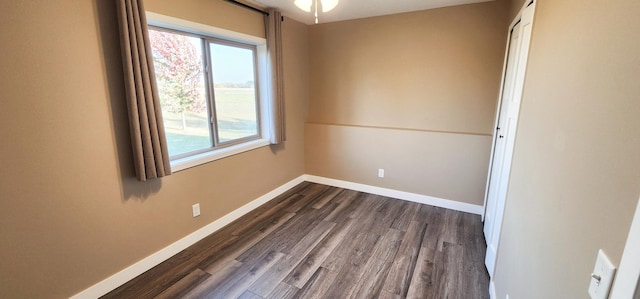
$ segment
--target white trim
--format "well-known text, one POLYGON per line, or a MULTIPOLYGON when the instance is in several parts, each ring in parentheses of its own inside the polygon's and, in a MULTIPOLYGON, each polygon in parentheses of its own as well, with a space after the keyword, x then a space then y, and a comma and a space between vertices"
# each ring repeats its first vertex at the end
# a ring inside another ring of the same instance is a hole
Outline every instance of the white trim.
POLYGON ((495 283, 492 278, 490 278, 489 291, 489 298, 492 299, 496 299, 495 283))
POLYGON ((185 20, 152 12, 146 11, 147 22, 149 25, 156 26, 203 35, 217 38, 221 38, 234 41, 256 45, 266 44, 266 39, 264 38, 237 32, 225 29, 185 20))
POLYGON ((263 138, 227 147, 216 149, 203 153, 174 160, 170 162, 172 172, 176 172, 196 166, 241 153, 270 145, 269 140, 263 138))
POLYGON ((637 289, 640 277, 640 249, 640 200, 637 205, 634 218, 632 222, 618 272, 616 276, 614 287, 611 296, 612 299, 636 298, 638 297, 633 297, 635 292, 640 292, 640 290, 637 289))
MULTIPOLYGON (((499 125, 500 115, 500 111, 503 100, 503 95, 505 84, 504 76, 503 74, 498 94, 498 99, 497 110, 495 114, 494 125, 493 127, 494 129, 492 136, 492 145, 490 153, 490 159, 488 168, 487 173, 487 179, 485 187, 485 192, 483 206, 483 210, 481 215, 481 219, 484 223, 488 199, 490 183, 492 174, 492 171, 496 147, 497 129, 499 125)), ((514 27, 509 27, 505 50, 502 72, 501 73, 506 75, 509 52, 510 49, 509 44, 511 40, 512 31, 510 30, 514 27)))
POLYGON ((303 182, 305 176, 303 175, 292 180, 262 196, 252 201, 190 234, 168 246, 103 280, 81 292, 71 297, 72 299, 93 298, 97 298, 104 295, 152 268, 199 241, 237 219, 288 190, 303 182))
POLYGON ((474 214, 481 215, 483 211, 483 206, 470 204, 451 200, 424 195, 368 185, 311 175, 304 175, 305 181, 343 188, 363 192, 390 197, 398 199, 430 205, 474 214))

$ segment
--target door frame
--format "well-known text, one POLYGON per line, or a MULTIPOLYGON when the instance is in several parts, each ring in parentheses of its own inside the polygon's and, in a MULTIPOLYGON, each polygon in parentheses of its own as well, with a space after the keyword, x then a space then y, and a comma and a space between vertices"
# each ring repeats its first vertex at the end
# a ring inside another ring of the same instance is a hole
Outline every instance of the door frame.
POLYGON ((487 254, 485 258, 485 265, 490 276, 490 298, 495 298, 493 278, 498 257, 500 237, 508 188, 510 171, 515 143, 520 105, 521 105, 532 34, 532 29, 534 22, 536 0, 526 0, 518 13, 508 28, 508 35, 498 104, 495 121, 493 140, 485 192, 483 218, 485 222, 485 229, 490 224, 490 240, 487 240, 487 254), (487 224, 485 217, 488 207, 491 184, 491 177, 494 172, 494 158, 496 150, 496 140, 498 136, 497 128, 500 121, 505 89, 507 80, 507 71, 509 64, 515 61, 509 61, 509 57, 514 29, 519 22, 522 26, 520 30, 520 42, 516 46, 521 47, 515 62, 517 63, 513 79, 513 88, 511 97, 519 97, 515 118, 513 134, 509 135, 504 155, 506 157, 502 165, 501 182, 496 198, 491 199, 494 211, 491 219, 492 223, 487 224), (489 246, 495 249, 490 251, 489 246))
POLYGON ((619 299, 636 298, 640 297, 640 288, 639 284, 640 272, 640 255, 638 254, 640 251, 640 199, 636 207, 635 213, 628 236, 618 272, 616 276, 614 287, 611 296, 612 299, 619 299))
POLYGON ((502 72, 496 112, 493 128, 494 132, 492 139, 489 164, 487 175, 487 181, 485 187, 485 191, 482 214, 481 215, 481 219, 484 223, 486 213, 489 189, 491 178, 496 147, 497 135, 496 129, 499 125, 500 115, 503 99, 504 87, 505 89, 506 74, 508 63, 508 59, 510 48, 510 44, 514 27, 518 23, 521 18, 521 10, 509 26, 504 56, 502 72))
POLYGON ((485 192, 483 206, 483 210, 481 214, 481 220, 484 221, 487 207, 488 194, 491 176, 497 135, 495 132, 495 128, 497 128, 499 123, 500 111, 501 106, 502 106, 506 72, 507 68, 509 51, 509 43, 511 40, 513 29, 521 19, 523 10, 531 4, 535 6, 536 0, 527 0, 524 4, 514 19, 510 24, 508 28, 508 34, 504 57, 501 82, 499 91, 496 115, 494 121, 494 133, 492 137, 492 145, 490 153, 489 167, 487 173, 487 182, 485 186, 485 192))

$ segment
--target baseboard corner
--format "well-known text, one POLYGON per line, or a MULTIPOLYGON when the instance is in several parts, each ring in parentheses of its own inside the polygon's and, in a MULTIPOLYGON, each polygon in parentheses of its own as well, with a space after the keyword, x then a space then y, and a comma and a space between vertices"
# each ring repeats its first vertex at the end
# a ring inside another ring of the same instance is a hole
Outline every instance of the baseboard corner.
POLYGON ((405 200, 444 208, 473 214, 481 215, 484 209, 483 206, 477 205, 446 199, 430 196, 391 189, 341 180, 306 174, 303 176, 305 181, 353 190, 363 192, 405 200))

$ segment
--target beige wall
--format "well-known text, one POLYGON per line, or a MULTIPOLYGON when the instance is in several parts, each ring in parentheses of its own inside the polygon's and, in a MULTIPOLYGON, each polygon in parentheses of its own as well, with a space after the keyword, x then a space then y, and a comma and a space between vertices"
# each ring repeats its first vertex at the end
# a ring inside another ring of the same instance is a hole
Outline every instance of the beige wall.
POLYGON ((327 142, 308 141, 305 153, 308 168, 313 167, 311 174, 332 178, 442 198, 451 199, 482 205, 481 199, 475 202, 466 199, 477 199, 479 193, 484 192, 487 168, 486 158, 490 153, 490 138, 478 135, 446 134, 407 130, 345 126, 306 124, 306 135, 317 140, 323 140, 327 142), (385 169, 385 178, 381 179, 376 176, 378 167, 385 169))
POLYGON ((411 192, 474 204, 482 205, 494 117, 505 45, 508 3, 499 1, 318 25, 310 27, 310 56, 311 84, 308 122, 306 126, 306 173, 411 192), (388 171, 384 179, 377 179, 377 168, 384 168, 388 171))
POLYGON ((245 10, 224 1, 198 0, 179 1, 171 0, 145 0, 145 10, 161 14, 186 19, 191 21, 247 34, 265 38, 264 21, 260 14, 247 10, 245 10))
MULTIPOLYGON (((62 298, 70 296, 104 279, 303 173, 303 120, 308 88, 307 27, 288 19, 284 23, 284 45, 288 141, 280 149, 266 147, 179 172, 157 181, 142 183, 135 181, 131 159, 114 1, 65 1, 3 1, 0 5, 0 82, 1 97, 0 122, 0 155, 3 161, 0 174, 0 298, 62 298), (196 202, 201 203, 202 217, 191 218, 191 205, 196 202)), ((179 1, 197 12, 198 20, 204 22, 205 11, 217 20, 214 25, 251 34, 262 34, 262 19, 260 15, 221 1, 194 1, 179 1)), ((161 1, 149 0, 148 7, 164 13, 172 14, 174 9, 163 10, 161 1)), ((175 9, 176 16, 190 15, 189 11, 175 9)))
POLYGON ((603 248, 615 265, 619 264, 640 191, 640 66, 640 24, 637 17, 640 12, 640 2, 633 0, 605 1, 593 0, 539 0, 534 23, 529 64, 525 84, 510 184, 496 272, 497 298, 505 298, 506 293, 516 299, 539 298, 588 298, 587 289, 598 249, 603 248))
MULTIPOLYGON (((89 2, 67 1, 6 1, 0 4, 0 87, 2 93, 0 115, 0 196, 0 298, 63 298, 74 294, 166 246, 300 174, 307 173, 473 203, 481 204, 508 18, 522 2, 514 0, 510 6, 494 2, 308 27, 288 19, 284 23, 288 140, 282 149, 263 148, 183 171, 155 182, 139 183, 133 177, 114 3, 106 0, 89 2), (201 202, 202 217, 190 218, 190 204, 201 202), (375 177, 379 166, 388 170, 384 181, 375 177), (310 98, 308 120, 305 125, 307 94, 310 98)), ((496 272, 497 298, 584 298, 597 249, 604 248, 615 264, 619 263, 635 204, 640 193, 640 117, 640 86, 636 83, 640 70, 637 14, 640 8, 636 0, 605 1, 539 0, 500 250, 496 272)), ((188 9, 173 7, 176 1, 146 0, 150 10, 255 35, 262 35, 261 16, 221 1, 183 0, 188 9)))
POLYGON ((525 0, 512 0, 510 1, 509 12, 509 22, 511 22, 517 15, 522 8, 524 4, 525 0))

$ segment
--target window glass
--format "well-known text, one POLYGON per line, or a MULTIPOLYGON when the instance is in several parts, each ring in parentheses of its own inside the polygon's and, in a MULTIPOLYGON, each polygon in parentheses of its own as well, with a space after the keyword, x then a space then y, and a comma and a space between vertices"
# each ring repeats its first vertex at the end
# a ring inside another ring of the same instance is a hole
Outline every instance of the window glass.
POLYGON ((149 32, 157 84, 164 121, 168 148, 171 159, 179 159, 229 145, 233 145, 260 138, 259 118, 256 73, 256 46, 242 44, 183 32, 153 27, 149 32))
POLYGON ((206 84, 203 60, 203 52, 200 38, 169 32, 149 30, 153 58, 156 78, 165 127, 168 148, 170 156, 175 156, 209 148, 213 145, 207 106, 206 84))
POLYGON ((214 93, 216 120, 219 142, 221 143, 258 135, 258 126, 255 75, 255 50, 214 43, 210 43, 210 51, 213 70, 214 93))

